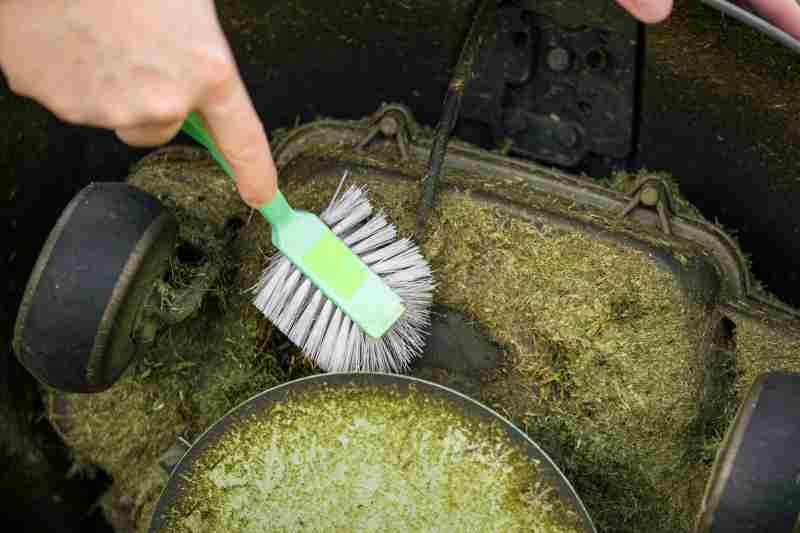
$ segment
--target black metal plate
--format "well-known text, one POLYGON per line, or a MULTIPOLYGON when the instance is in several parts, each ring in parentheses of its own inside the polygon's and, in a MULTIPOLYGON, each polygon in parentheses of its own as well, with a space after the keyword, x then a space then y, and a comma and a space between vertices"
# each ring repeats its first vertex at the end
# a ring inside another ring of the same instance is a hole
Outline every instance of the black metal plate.
POLYGON ((548 2, 514 2, 500 8, 491 22, 474 68, 474 77, 466 86, 461 114, 462 118, 487 125, 496 144, 512 141, 510 150, 513 154, 566 167, 573 167, 581 163, 590 153, 621 160, 628 157, 634 150, 634 125, 637 83, 637 57, 640 39, 635 21, 619 8, 598 9, 597 2, 578 3, 571 9, 568 3, 558 2, 558 6, 547 6, 548 2), (576 8, 582 15, 576 19, 573 13, 576 8))

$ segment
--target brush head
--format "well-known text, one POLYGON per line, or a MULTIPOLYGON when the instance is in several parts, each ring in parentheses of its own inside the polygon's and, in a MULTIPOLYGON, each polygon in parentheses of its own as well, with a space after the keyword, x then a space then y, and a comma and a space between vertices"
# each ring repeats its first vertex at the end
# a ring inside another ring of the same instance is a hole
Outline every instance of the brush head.
POLYGON ((346 246, 390 289, 400 298, 405 311, 381 337, 373 338, 354 322, 284 255, 279 253, 270 258, 268 265, 259 281, 253 288, 256 307, 314 362, 327 372, 401 372, 408 369, 411 362, 422 350, 430 321, 429 313, 434 285, 430 267, 412 240, 406 238, 398 239, 395 227, 379 212, 375 213, 363 187, 351 186, 341 194, 346 174, 329 205, 320 217, 340 242, 346 246))
POLYGON ((399 296, 351 250, 325 223, 312 213, 293 210, 279 191, 270 203, 260 209, 272 227, 272 243, 296 268, 340 310, 370 336, 376 338, 382 337, 404 313, 405 309, 399 296))

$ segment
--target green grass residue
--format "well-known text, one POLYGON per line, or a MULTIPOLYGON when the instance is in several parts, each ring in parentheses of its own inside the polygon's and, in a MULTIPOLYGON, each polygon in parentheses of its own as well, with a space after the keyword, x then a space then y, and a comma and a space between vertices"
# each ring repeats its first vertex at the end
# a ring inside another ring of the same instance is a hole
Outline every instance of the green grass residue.
POLYGON ((177 512, 169 529, 189 533, 220 531, 235 533, 270 531, 442 531, 567 533, 577 531, 568 523, 574 522, 548 485, 537 476, 538 468, 515 443, 511 442, 501 427, 468 419, 446 401, 415 392, 404 393, 373 387, 347 385, 299 394, 260 417, 241 423, 204 455, 198 468, 189 473, 189 495, 180 507, 191 512, 187 516, 177 512))

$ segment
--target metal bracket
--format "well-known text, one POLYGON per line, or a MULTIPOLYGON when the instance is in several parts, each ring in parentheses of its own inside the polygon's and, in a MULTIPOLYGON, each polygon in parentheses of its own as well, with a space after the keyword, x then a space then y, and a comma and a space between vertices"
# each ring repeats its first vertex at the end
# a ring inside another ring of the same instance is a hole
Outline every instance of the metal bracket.
POLYGON ((674 201, 667 185, 661 178, 645 176, 637 180, 627 194, 631 199, 630 201, 620 213, 619 218, 627 217, 632 211, 638 207, 643 207, 657 210, 662 231, 667 235, 672 235, 672 231, 670 219, 675 212, 674 207, 674 201))
POLYGON ((607 1, 589 0, 571 5, 563 2, 507 2, 498 9, 493 23, 496 28, 484 41, 473 68, 474 74, 465 91, 461 117, 487 126, 496 145, 510 142, 510 154, 567 167, 577 167, 590 153, 619 160, 628 157, 634 150, 634 122, 639 36, 635 21, 622 10, 608 5, 607 1))
POLYGON ((408 146, 409 142, 409 136, 406 125, 407 121, 404 113, 391 107, 387 106, 380 114, 361 141, 356 146, 356 151, 364 151, 369 144, 379 135, 394 140, 397 144, 402 160, 404 161, 408 160, 409 156, 408 146))

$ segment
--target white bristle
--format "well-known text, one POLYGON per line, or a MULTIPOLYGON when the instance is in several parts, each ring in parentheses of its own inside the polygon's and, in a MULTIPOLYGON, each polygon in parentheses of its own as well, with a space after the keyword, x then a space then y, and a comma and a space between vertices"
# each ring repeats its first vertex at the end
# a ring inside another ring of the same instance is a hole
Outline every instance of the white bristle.
MULTIPOLYGON (((302 282, 291 297, 281 313, 281 317, 277 325, 280 330, 290 332, 293 325, 301 312, 311 293, 313 286, 309 279, 304 278, 302 282)), ((291 275, 300 277, 301 273, 298 271, 291 275)), ((295 285, 293 282, 291 286, 295 285)))
POLYGON ((350 213, 342 220, 332 228, 335 234, 345 236, 351 230, 355 228, 372 214, 372 207, 367 203, 361 203, 363 204, 356 205, 350 213))
POLYGON ((311 329, 309 336, 304 345, 301 347, 308 357, 315 361, 318 359, 318 354, 323 344, 331 317, 336 306, 322 294, 324 303, 319 313, 315 317, 311 317, 308 325, 311 329))
POLYGON ((324 299, 321 291, 317 290, 312 287, 313 293, 305 308, 299 318, 295 321, 287 335, 291 342, 298 346, 302 346, 308 337, 311 331, 310 326, 321 308, 324 299))
POLYGON ((333 314, 330 320, 318 351, 315 352, 314 360, 321 368, 326 369, 328 368, 335 369, 336 365, 336 361, 332 359, 337 355, 335 350, 340 332, 340 327, 347 324, 346 318, 338 307, 334 307, 333 314))
POLYGON ((352 248, 373 237, 377 234, 381 234, 392 235, 388 239, 393 239, 396 232, 393 227, 389 225, 385 217, 381 213, 371 219, 368 223, 364 224, 361 228, 347 235, 343 240, 345 244, 352 248))
POLYGON ((330 203, 320 217, 345 244, 403 300, 407 312, 379 340, 369 337, 328 299, 284 256, 277 254, 271 258, 259 281, 252 289, 255 295, 254 303, 282 332, 322 369, 329 372, 369 371, 374 372, 404 372, 422 350, 430 323, 430 308, 434 286, 431 269, 415 244, 409 239, 398 239, 396 230, 383 213, 375 213, 367 197, 365 188, 352 185, 342 192, 346 173, 330 203))

